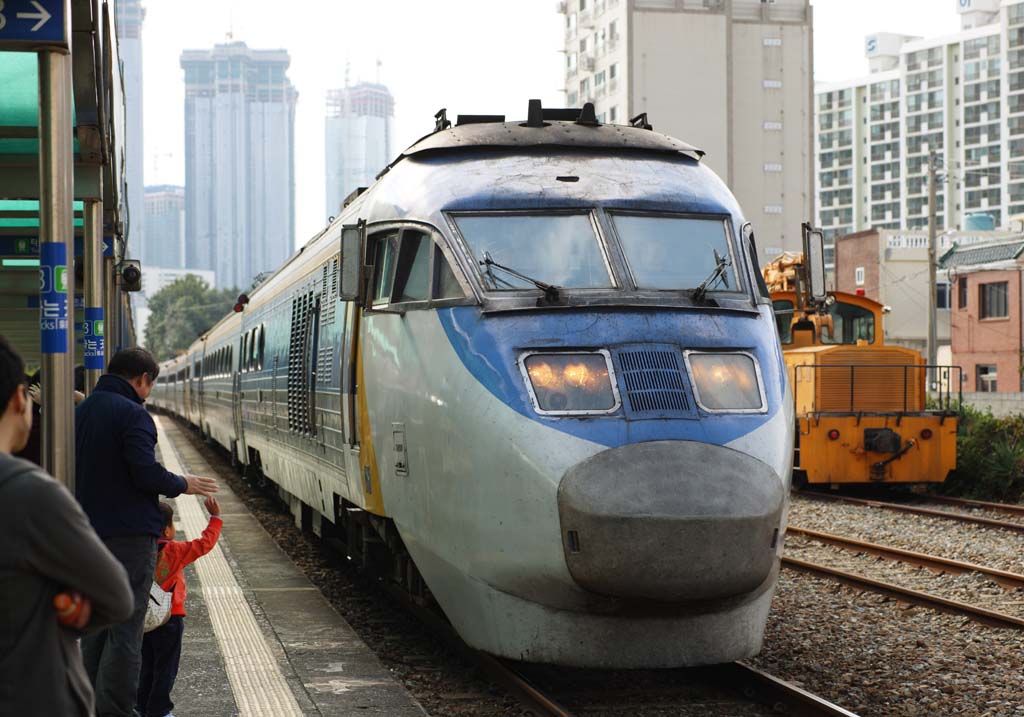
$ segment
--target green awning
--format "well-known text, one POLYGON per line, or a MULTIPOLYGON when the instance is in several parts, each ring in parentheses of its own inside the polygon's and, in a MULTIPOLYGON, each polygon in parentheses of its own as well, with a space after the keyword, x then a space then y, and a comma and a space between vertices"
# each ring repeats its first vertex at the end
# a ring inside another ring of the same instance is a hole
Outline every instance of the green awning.
MULTIPOLYGON (((38 107, 39 103, 38 80, 38 62, 36 52, 0 52, 0 136, 0 155, 38 155, 38 139, 23 134, 31 130, 38 131, 38 107)), ((74 142, 74 152, 78 151, 77 138, 74 142)))
MULTIPOLYGON (((10 200, 0 199, 0 228, 8 227, 23 228, 39 228, 39 202, 35 200, 10 200)), ((83 227, 84 201, 74 201, 74 227, 83 227)))

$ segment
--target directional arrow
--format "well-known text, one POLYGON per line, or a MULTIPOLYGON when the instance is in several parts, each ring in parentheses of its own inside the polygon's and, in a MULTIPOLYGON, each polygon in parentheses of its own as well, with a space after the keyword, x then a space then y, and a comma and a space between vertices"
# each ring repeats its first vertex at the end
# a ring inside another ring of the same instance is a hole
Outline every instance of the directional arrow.
POLYGON ((32 5, 39 11, 35 13, 19 12, 15 15, 19 19, 26 19, 30 20, 35 19, 39 21, 31 28, 32 33, 41 29, 52 16, 37 0, 30 0, 32 5))

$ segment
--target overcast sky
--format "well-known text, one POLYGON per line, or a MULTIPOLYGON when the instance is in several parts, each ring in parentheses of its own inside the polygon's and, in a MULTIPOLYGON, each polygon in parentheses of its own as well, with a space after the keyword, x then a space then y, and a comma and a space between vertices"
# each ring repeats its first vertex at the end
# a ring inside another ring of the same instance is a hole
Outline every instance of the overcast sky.
MULTIPOLYGON (((396 99, 396 153, 432 129, 435 110, 446 106, 450 113, 492 113, 524 118, 528 98, 541 98, 545 106, 562 106, 563 62, 562 47, 564 17, 556 13, 554 0, 317 0, 298 2, 259 0, 143 0, 147 15, 143 26, 145 169, 145 184, 182 184, 184 176, 184 83, 179 61, 182 49, 207 49, 231 36, 255 48, 286 48, 293 61, 287 74, 299 92, 296 117, 296 245, 301 245, 324 224, 324 102, 327 88, 343 86, 348 65, 351 81, 378 79, 387 85, 396 99)), ((878 31, 891 31, 928 37, 956 32, 959 26, 955 0, 813 0, 816 80, 838 80, 868 73, 863 53, 864 35, 878 31)))

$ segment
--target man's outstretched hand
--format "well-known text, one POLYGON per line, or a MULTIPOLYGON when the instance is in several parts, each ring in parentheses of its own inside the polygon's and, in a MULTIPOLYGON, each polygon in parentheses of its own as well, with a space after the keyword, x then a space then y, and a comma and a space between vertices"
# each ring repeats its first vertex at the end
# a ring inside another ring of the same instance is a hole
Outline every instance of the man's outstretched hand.
POLYGON ((219 489, 216 481, 212 478, 202 476, 190 475, 184 476, 188 486, 185 492, 186 494, 207 496, 218 491, 219 489))

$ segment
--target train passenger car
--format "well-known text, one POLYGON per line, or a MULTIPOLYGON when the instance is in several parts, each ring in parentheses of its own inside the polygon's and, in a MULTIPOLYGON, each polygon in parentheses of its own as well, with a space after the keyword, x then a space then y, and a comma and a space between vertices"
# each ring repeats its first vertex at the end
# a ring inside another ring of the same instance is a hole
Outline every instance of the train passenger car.
POLYGON ((832 290, 818 306, 806 292, 806 283, 797 279, 805 264, 803 255, 784 255, 765 267, 764 273, 778 317, 780 336, 795 406, 797 435, 794 466, 798 483, 810 485, 873 484, 919 485, 941 483, 956 466, 957 405, 960 388, 959 368, 952 366, 928 367, 922 355, 913 349, 884 343, 883 305, 867 297, 832 290), (928 405, 929 383, 934 383, 934 405, 928 405))
POLYGON ((422 597, 434 598, 468 644, 499 656, 554 664, 609 667, 656 667, 716 663, 750 656, 759 650, 779 567, 793 452, 793 413, 770 299, 756 267, 752 230, 725 184, 700 161, 702 153, 645 125, 600 125, 589 104, 581 110, 544 110, 534 100, 526 123, 490 116, 465 116, 453 127, 440 112, 437 130, 409 148, 327 228, 249 295, 196 346, 205 344, 198 425, 290 501, 298 522, 346 544, 353 558, 388 566, 388 575, 422 597), (208 357, 227 346, 238 351, 215 380, 208 357))

